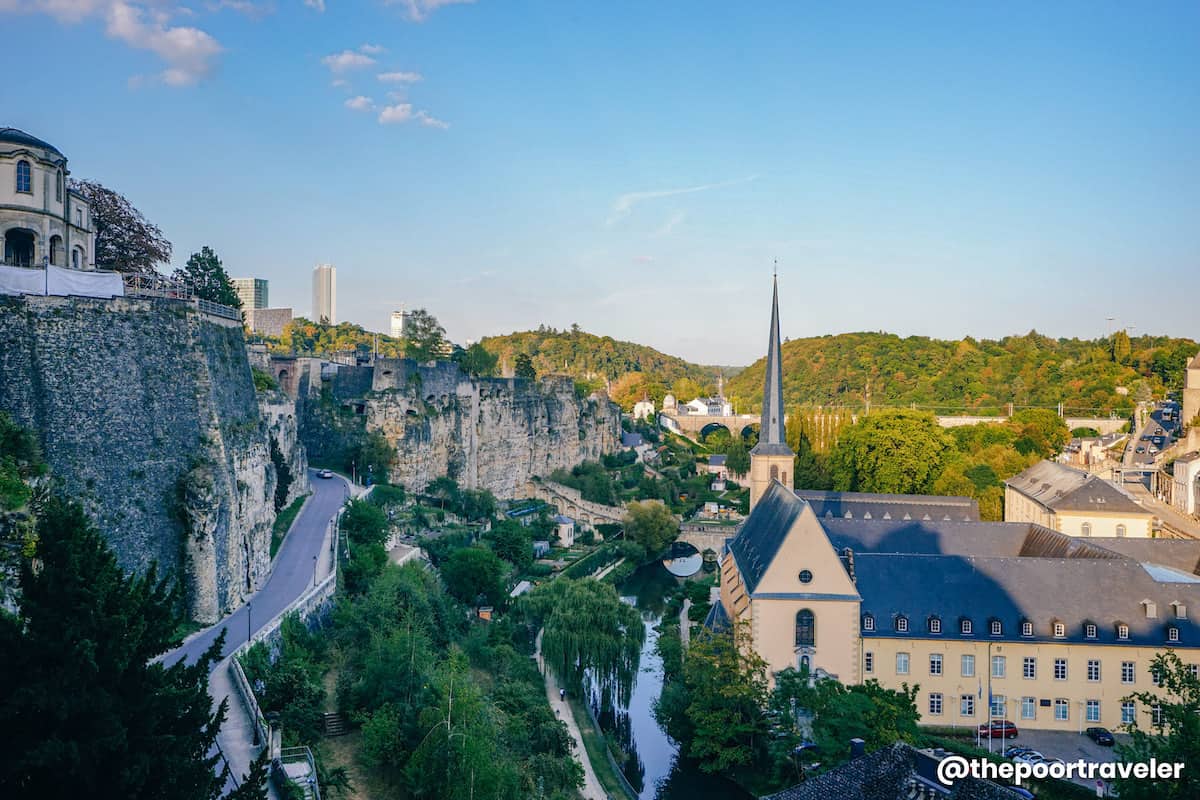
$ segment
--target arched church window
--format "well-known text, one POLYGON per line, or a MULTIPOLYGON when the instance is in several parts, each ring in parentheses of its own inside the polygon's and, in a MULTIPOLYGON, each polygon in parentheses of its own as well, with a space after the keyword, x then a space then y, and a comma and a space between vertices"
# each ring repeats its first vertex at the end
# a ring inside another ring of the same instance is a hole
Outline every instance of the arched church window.
POLYGON ((19 160, 16 166, 16 191, 24 193, 32 193, 31 184, 32 186, 31 167, 30 163, 26 160, 19 160))
POLYGON ((771 480, 778 480, 779 476, 779 471, 777 465, 770 465, 770 476, 771 480))
POLYGON ((806 646, 813 646, 815 643, 815 617, 812 611, 807 609, 802 609, 796 614, 795 631, 795 643, 797 647, 806 646))
POLYGON ((61 203, 63 200, 63 174, 61 170, 58 170, 56 177, 56 201, 61 203))

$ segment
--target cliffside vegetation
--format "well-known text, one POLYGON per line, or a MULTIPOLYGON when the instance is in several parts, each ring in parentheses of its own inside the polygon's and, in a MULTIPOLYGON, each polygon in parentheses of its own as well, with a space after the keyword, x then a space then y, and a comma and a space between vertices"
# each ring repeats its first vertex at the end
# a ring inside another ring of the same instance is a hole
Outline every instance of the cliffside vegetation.
MULTIPOLYGON (((952 341, 878 333, 856 333, 791 340, 781 345, 785 400, 788 405, 843 407, 856 410, 865 407, 868 389, 872 407, 914 405, 943 413, 998 413, 1011 401, 1016 407, 1065 405, 1067 415, 1094 416, 1129 412, 1137 399, 1147 399, 1181 387, 1184 365, 1200 348, 1193 340, 1154 336, 1129 337, 1123 331, 1102 340, 1053 339, 1034 332, 993 341, 968 338, 952 341)), ((728 381, 727 394, 742 411, 761 405, 765 359, 761 359, 728 381)))

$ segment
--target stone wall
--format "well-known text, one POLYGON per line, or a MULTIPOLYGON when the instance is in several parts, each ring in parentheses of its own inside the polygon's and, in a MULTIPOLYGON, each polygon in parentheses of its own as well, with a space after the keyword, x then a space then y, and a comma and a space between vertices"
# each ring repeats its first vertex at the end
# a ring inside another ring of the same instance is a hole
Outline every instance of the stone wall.
POLYGON ((439 476, 448 475, 465 488, 487 489, 503 499, 522 495, 526 481, 533 476, 547 476, 557 468, 570 468, 586 460, 595 460, 618 449, 621 428, 619 409, 602 395, 579 399, 572 379, 552 376, 538 381, 519 379, 472 379, 450 362, 423 365, 408 359, 379 359, 372 370, 369 390, 364 386, 364 368, 343 368, 323 383, 310 374, 301 387, 302 437, 317 459, 316 447, 330 463, 353 436, 377 430, 395 446, 398 454, 389 480, 418 492, 439 476))
POLYGON ((122 566, 138 572, 157 562, 160 570, 185 576, 194 619, 213 622, 258 588, 268 570, 276 472, 271 460, 271 436, 297 474, 292 496, 306 488, 303 449, 298 447, 295 414, 287 411, 283 394, 260 400, 253 385, 241 327, 167 300, 118 298, 111 300, 56 297, 1 297, 0 302, 0 407, 38 435, 54 479, 66 495, 80 501, 112 546, 122 566))

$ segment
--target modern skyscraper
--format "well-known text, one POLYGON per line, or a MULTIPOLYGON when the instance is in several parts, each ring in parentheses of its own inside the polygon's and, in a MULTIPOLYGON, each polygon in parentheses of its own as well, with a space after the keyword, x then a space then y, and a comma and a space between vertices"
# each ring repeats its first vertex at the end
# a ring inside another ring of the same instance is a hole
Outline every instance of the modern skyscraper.
POLYGON ((268 283, 267 279, 251 278, 232 278, 231 283, 241 301, 243 310, 263 309, 269 307, 268 283))
POLYGON ((778 481, 791 489, 795 456, 786 442, 782 381, 782 370, 777 281, 777 277, 773 282, 773 297, 759 437, 759 441, 751 451, 750 490, 750 507, 751 511, 773 482, 778 481))
POLYGON ((331 324, 336 324, 336 268, 330 264, 318 264, 313 271, 312 307, 313 321, 331 324))
POLYGON ((406 334, 407 324, 409 313, 402 308, 392 312, 390 323, 390 335, 394 338, 401 338, 406 334))

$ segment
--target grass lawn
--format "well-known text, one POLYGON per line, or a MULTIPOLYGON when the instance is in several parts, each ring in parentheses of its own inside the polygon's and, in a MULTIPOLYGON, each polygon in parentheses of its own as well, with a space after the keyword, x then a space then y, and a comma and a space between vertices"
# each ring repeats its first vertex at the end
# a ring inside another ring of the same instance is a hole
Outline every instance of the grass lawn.
POLYGON ((292 504, 279 512, 273 527, 270 550, 270 557, 274 558, 283 540, 309 494, 298 497, 292 504))

